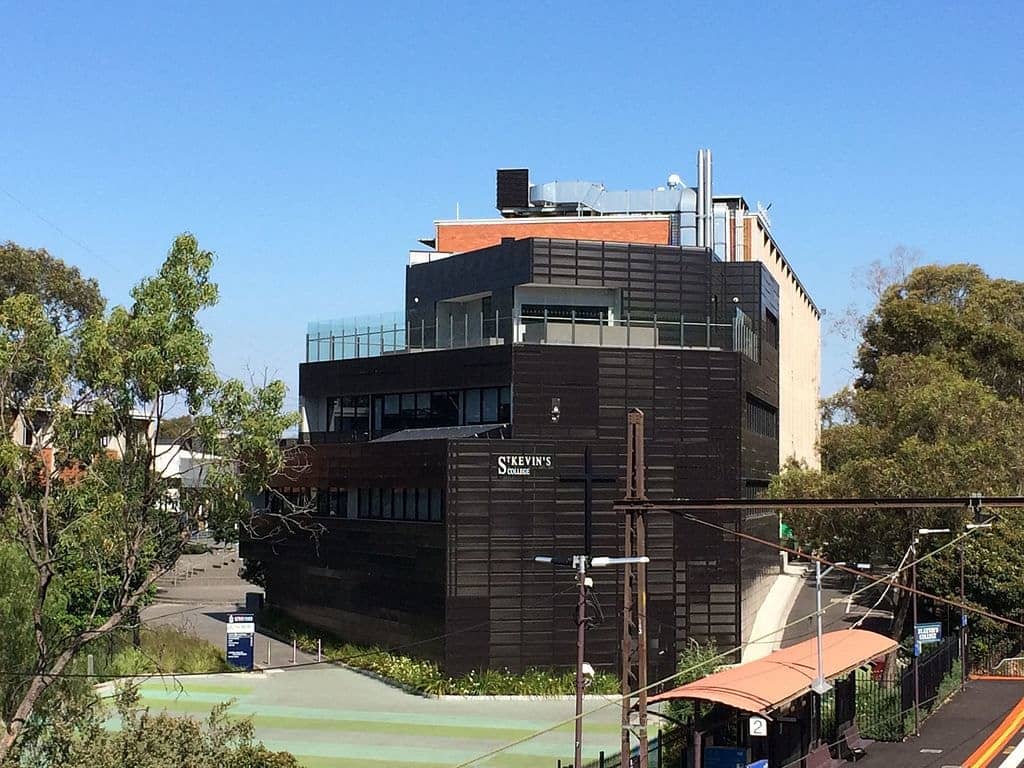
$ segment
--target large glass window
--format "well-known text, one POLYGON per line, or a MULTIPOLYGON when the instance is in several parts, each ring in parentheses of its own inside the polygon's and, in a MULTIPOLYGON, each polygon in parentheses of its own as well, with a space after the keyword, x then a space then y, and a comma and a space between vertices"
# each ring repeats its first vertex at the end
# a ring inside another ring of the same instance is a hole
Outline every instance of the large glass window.
POLYGON ((465 391, 464 395, 465 411, 465 424, 477 424, 481 422, 480 408, 481 404, 481 391, 478 389, 470 389, 465 391))
POLYGON ((778 412, 776 408, 749 394, 746 399, 745 420, 747 429, 757 434, 774 439, 778 439, 778 412))
POLYGON ((502 387, 499 391, 499 400, 498 423, 511 423, 511 396, 510 387, 502 387))
MULTIPOLYGON (((372 409, 365 400, 352 406, 353 413, 363 420, 356 423, 365 425, 369 419, 369 410, 373 415, 373 437, 379 437, 399 430, 511 422, 511 395, 509 387, 489 387, 491 388, 376 395, 372 398, 372 409)), ((342 421, 348 425, 348 417, 343 417, 342 421)), ((342 408, 347 413, 348 405, 342 408)))
POLYGON ((487 388, 482 391, 482 412, 481 423, 496 423, 498 420, 498 409, 499 395, 498 388, 487 388))
POLYGON ((405 489, 399 488, 393 490, 393 518, 398 520, 405 519, 405 489))
POLYGON ((418 489, 417 498, 417 510, 416 519, 420 521, 425 521, 429 520, 429 489, 418 489))
POLYGON ((442 520, 443 496, 443 489, 430 489, 430 520, 434 522, 438 522, 442 520))
POLYGON ((442 391, 430 393, 430 414, 431 426, 454 426, 460 424, 460 411, 459 407, 460 395, 459 391, 442 391))

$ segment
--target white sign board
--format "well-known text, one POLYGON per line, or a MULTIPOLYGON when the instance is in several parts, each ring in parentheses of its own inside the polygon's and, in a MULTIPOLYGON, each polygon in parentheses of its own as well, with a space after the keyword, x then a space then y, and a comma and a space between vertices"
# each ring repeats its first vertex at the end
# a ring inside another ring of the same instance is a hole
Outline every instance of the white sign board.
POLYGON ((749 734, 752 736, 768 736, 768 727, 767 720, 761 717, 753 716, 749 718, 749 734))

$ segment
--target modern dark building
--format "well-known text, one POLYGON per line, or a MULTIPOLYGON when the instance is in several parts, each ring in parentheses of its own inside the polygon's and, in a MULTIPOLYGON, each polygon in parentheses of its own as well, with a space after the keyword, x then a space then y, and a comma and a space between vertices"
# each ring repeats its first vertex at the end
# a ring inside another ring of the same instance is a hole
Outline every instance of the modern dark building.
MULTIPOLYGON (((242 555, 264 561, 268 603, 353 641, 394 645, 424 641, 417 649, 455 674, 472 669, 572 665, 575 659, 574 576, 533 562, 536 554, 573 555, 584 550, 583 483, 568 479, 582 474, 584 450, 590 445, 597 473, 616 480, 595 484, 593 553, 613 556, 621 552, 623 527, 611 504, 622 498, 627 409, 645 411, 648 493, 653 498, 758 496, 779 462, 779 287, 762 263, 721 261, 709 247, 511 236, 494 245, 456 254, 415 255, 407 269, 405 311, 385 320, 312 324, 307 339, 307 362, 300 366, 301 461, 278 482, 284 493, 310 500, 324 531, 315 542, 305 535, 242 543, 242 555)), ((672 671, 677 653, 690 638, 729 648, 749 637, 754 613, 779 564, 775 554, 666 513, 649 516, 649 638, 653 674, 672 671)), ((617 669, 622 574, 611 568, 593 571, 595 590, 606 617, 589 632, 587 659, 597 668, 617 669)), ((777 515, 765 511, 703 513, 718 523, 766 538, 778 537, 777 515)))

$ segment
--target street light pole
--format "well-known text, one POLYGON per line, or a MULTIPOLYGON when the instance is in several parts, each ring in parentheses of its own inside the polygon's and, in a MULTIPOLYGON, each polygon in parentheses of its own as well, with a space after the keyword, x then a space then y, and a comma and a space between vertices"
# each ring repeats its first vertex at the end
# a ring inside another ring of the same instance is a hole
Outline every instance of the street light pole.
POLYGON ((574 567, 579 586, 577 608, 577 647, 575 725, 574 768, 583 768, 582 755, 582 732, 583 698, 586 682, 585 641, 586 619, 586 589, 590 584, 586 575, 588 563, 591 567, 606 567, 612 565, 637 564, 646 564, 650 562, 650 558, 646 556, 638 557, 589 557, 584 554, 570 557, 538 556, 534 557, 535 562, 574 567))
POLYGON ((816 595, 816 614, 817 628, 816 632, 817 648, 817 675, 810 688, 820 696, 826 693, 833 687, 824 679, 823 656, 823 636, 822 599, 821 594, 823 577, 835 566, 830 566, 826 571, 822 573, 820 560, 815 560, 816 595))
MULTIPOLYGON (((992 528, 992 523, 968 523, 965 527, 965 533, 961 536, 958 546, 960 583, 959 587, 960 609, 960 631, 958 635, 958 649, 960 653, 961 667, 961 691, 965 690, 968 663, 967 626, 966 596, 965 589, 965 536, 972 531, 979 529, 992 528)), ((918 535, 943 534, 949 534, 953 532, 950 528, 921 528, 917 530, 918 535)), ((915 611, 914 621, 915 627, 915 673, 917 668, 917 659, 920 649, 917 643, 916 628, 917 620, 915 611)), ((914 597, 914 604, 916 610, 916 591, 914 597)), ((916 589, 916 575, 914 585, 916 589)))
POLYGON ((576 667, 575 738, 574 764, 576 768, 582 768, 582 721, 584 686, 584 660, 586 620, 586 556, 578 556, 574 558, 577 566, 578 593, 577 616, 577 654, 576 667))
POLYGON ((916 578, 917 570, 916 566, 918 537, 914 536, 911 547, 912 611, 913 633, 913 662, 914 696, 914 717, 915 735, 920 736, 919 708, 920 704, 919 673, 919 666, 920 646, 917 635, 918 615, 917 587, 916 578))
MULTIPOLYGON (((820 695, 828 692, 833 687, 824 679, 823 658, 823 615, 821 591, 823 578, 829 574, 833 569, 839 566, 847 566, 848 562, 837 562, 822 571, 820 560, 815 560, 816 604, 817 625, 816 629, 817 647, 817 675, 812 684, 811 689, 820 695)), ((856 563, 854 567, 860 570, 870 570, 870 564, 864 563, 856 563)))

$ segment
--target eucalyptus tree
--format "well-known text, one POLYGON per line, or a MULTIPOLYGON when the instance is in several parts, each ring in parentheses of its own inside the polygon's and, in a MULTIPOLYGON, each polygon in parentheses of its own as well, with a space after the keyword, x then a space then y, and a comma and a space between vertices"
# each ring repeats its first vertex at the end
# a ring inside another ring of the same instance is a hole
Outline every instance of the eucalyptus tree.
MULTIPOLYGON (((6 671, 4 696, 0 697, 0 761, 11 752, 38 707, 87 644, 123 626, 154 591, 157 578, 173 566, 192 533, 201 522, 221 531, 247 527, 255 512, 251 502, 285 464, 279 438, 297 419, 283 410, 286 389, 279 380, 248 385, 218 376, 210 356, 210 340, 198 316, 217 302, 218 290, 210 275, 214 257, 186 233, 176 238, 160 270, 134 287, 130 304, 105 311, 93 284, 74 272, 41 260, 64 285, 44 275, 36 282, 11 280, 0 295, 0 525, 6 555, 27 575, 26 595, 12 607, 29 619, 17 650, 23 669, 6 671), (203 447, 189 469, 193 493, 173 495, 182 478, 158 471, 160 454, 186 445, 203 447), (184 430, 177 421, 172 441, 160 439, 166 419, 184 412, 192 418, 184 430)), ((281 525, 301 524, 302 510, 282 512, 281 525)), ((24 256, 24 250, 8 245, 3 252, 24 256)))

